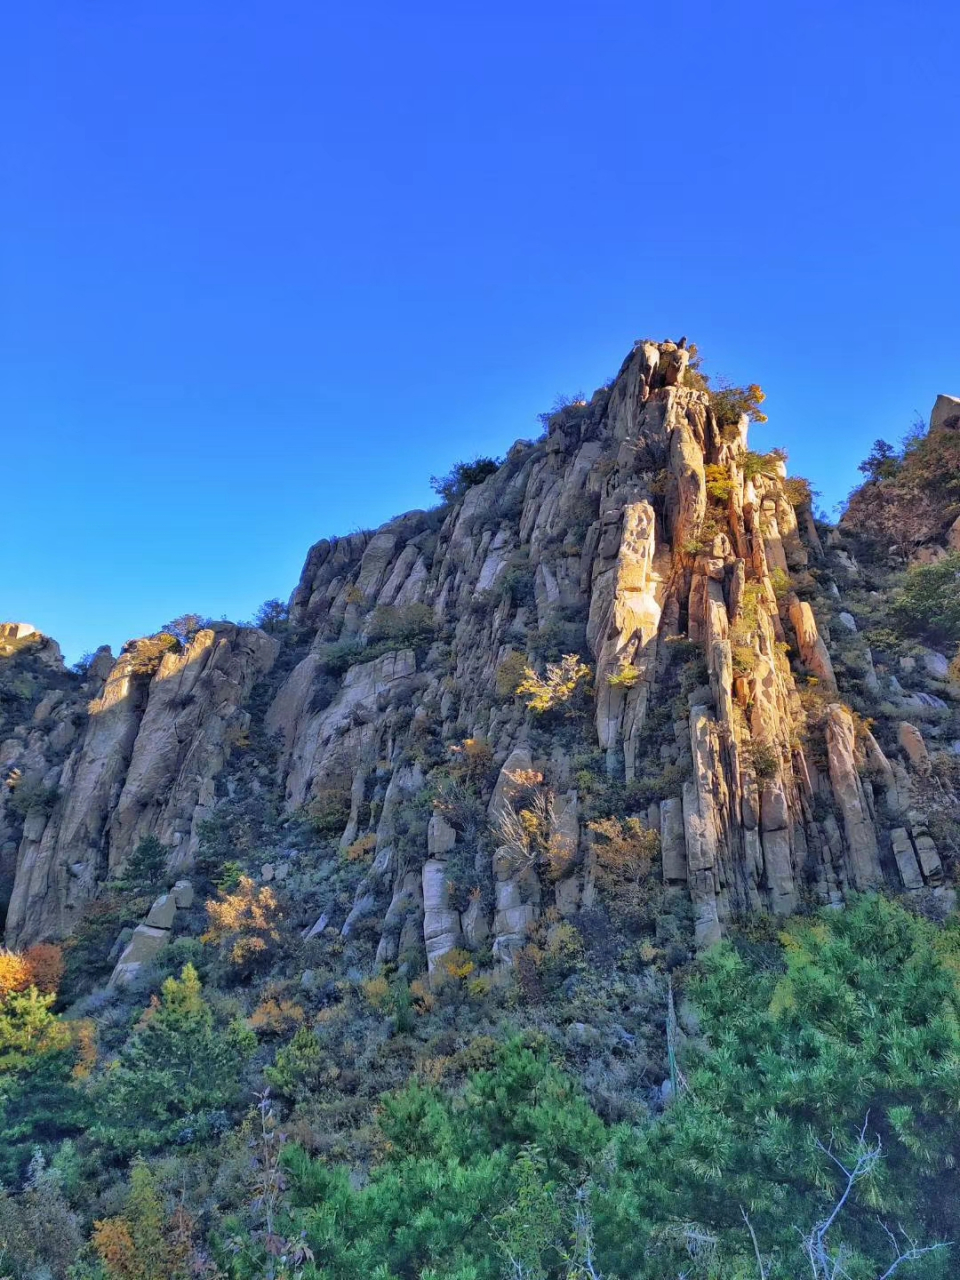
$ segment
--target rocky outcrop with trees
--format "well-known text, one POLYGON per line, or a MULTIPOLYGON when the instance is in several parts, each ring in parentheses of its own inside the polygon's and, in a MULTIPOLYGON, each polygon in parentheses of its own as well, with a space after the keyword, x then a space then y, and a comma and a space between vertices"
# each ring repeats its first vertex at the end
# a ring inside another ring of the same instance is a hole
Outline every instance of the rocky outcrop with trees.
MULTIPOLYGON (((490 950, 498 963, 515 954, 545 910, 567 919, 595 897, 599 821, 635 822, 658 841, 659 876, 671 896, 689 895, 699 948, 719 940, 730 920, 754 910, 787 915, 803 903, 841 903, 851 892, 880 886, 950 895, 931 817, 930 758, 951 750, 938 731, 950 708, 949 670, 936 654, 880 672, 848 604, 861 574, 843 536, 878 487, 883 494, 956 426, 939 399, 931 432, 890 475, 877 474, 852 502, 840 532, 816 525, 807 483, 789 478, 783 456, 749 449, 749 419, 761 417, 759 388, 711 390, 684 344, 637 342, 612 384, 547 416, 541 440, 519 442, 500 465, 482 459, 437 482, 443 505, 312 547, 285 619, 271 634, 224 624, 199 630, 185 643, 167 633, 129 644, 115 664, 101 651, 74 690, 48 695, 6 744, 8 805, 40 786, 35 804, 26 803, 6 925, 11 944, 63 936, 146 835, 166 845, 171 872, 190 869, 203 826, 230 797, 232 764, 253 729, 270 747, 280 818, 304 818, 343 850, 359 848, 368 864, 348 910, 322 911, 346 938, 360 927, 379 930, 378 957, 393 960, 415 940, 434 968, 448 949, 490 950), (526 823, 526 844, 508 838, 512 823, 526 823), (283 679, 269 675, 281 650, 283 679), (260 680, 258 705, 245 705, 260 680)), ((945 780, 934 806, 949 804, 949 768, 937 767, 945 780)))

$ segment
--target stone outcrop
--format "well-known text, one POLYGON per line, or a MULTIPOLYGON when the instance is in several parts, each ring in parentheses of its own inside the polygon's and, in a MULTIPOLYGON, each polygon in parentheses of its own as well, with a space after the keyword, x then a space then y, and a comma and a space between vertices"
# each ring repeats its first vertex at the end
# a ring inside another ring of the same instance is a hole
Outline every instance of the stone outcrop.
POLYGON ((269 669, 276 655, 277 642, 259 630, 219 624, 199 631, 186 646, 170 645, 160 652, 155 641, 133 642, 110 668, 82 710, 83 733, 51 779, 58 798, 48 813, 36 813, 24 826, 7 917, 6 934, 8 945, 22 945, 40 938, 65 936, 104 880, 119 873, 141 838, 153 834, 170 849, 170 867, 189 866, 196 848, 198 824, 213 811, 216 781, 233 743, 250 725, 243 704, 257 677, 269 669))
MULTIPOLYGON (((16 867, 6 935, 13 944, 69 933, 83 908, 150 833, 168 846, 171 868, 190 867, 200 823, 225 801, 231 748, 253 727, 277 747, 274 781, 285 817, 334 813, 329 847, 337 858, 366 849, 365 872, 345 905, 331 897, 304 938, 335 930, 344 945, 374 930, 377 962, 401 965, 420 954, 433 975, 453 947, 505 965, 553 920, 573 918, 596 902, 596 858, 577 774, 585 763, 622 788, 637 817, 660 834, 660 868, 671 895, 690 895, 698 946, 710 946, 743 911, 794 912, 803 900, 840 904, 848 893, 887 884, 910 891, 940 886, 944 871, 918 797, 933 768, 922 735, 906 720, 880 743, 846 704, 840 647, 857 645, 864 686, 914 718, 944 710, 952 696, 936 654, 924 663, 937 691, 904 688, 868 651, 844 595, 864 574, 839 533, 822 540, 807 499, 788 481, 782 457, 747 452, 747 419, 723 418, 675 342, 637 342, 610 386, 553 414, 542 439, 517 443, 497 470, 436 511, 407 513, 378 529, 316 543, 290 601, 286 646, 265 710, 250 711, 249 694, 276 661, 278 642, 257 629, 220 624, 156 653, 156 639, 98 655, 81 685, 52 689, 0 748, 0 762, 56 792, 55 800, 16 827, 16 867), (555 661, 572 653, 592 668, 592 707, 580 720, 537 721, 513 693, 518 667, 555 661), (542 828, 527 850, 504 843, 499 818, 519 775, 543 800, 542 828), (423 809, 426 787, 439 800, 431 818, 423 809)), ((160 899, 131 940, 114 981, 162 944, 171 902, 160 899)), ((280 865, 263 850, 261 875, 273 879, 280 865)))
POLYGON ((194 897, 193 887, 188 880, 178 880, 169 891, 160 895, 153 904, 144 921, 135 928, 123 949, 110 977, 108 986, 125 986, 134 980, 145 966, 159 955, 169 941, 178 910, 186 909, 193 905, 194 897))

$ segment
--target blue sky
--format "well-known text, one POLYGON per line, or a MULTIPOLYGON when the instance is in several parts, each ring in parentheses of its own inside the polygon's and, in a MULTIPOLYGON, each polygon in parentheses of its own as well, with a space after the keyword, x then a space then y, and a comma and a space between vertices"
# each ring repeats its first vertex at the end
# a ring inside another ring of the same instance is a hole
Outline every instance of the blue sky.
POLYGON ((907 9, 884 1, 648 4, 550 0, 344 5, 306 0, 50 3, 10 8, 0 58, 4 137, 0 161, 0 473, 5 535, 0 567, 0 617, 29 621, 60 639, 68 656, 151 631, 181 611, 249 618, 265 597, 289 595, 309 544, 432 502, 428 479, 463 457, 504 451, 560 393, 592 389, 615 372, 634 338, 686 335, 700 345, 709 371, 765 386, 771 422, 753 433, 756 447, 784 446, 831 506, 848 490, 874 437, 898 438, 942 390, 960 395, 960 76, 960 6, 940 0, 907 9))

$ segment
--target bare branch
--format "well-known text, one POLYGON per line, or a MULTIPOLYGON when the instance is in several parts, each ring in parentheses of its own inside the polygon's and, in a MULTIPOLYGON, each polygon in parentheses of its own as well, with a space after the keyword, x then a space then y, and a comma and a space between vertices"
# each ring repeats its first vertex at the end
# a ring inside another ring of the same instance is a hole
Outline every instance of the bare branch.
MULTIPOLYGON (((842 1193, 828 1216, 814 1225, 806 1236, 801 1234, 805 1251, 815 1280, 848 1280, 849 1274, 845 1266, 850 1252, 842 1242, 836 1250, 827 1247, 827 1235, 837 1220, 858 1183, 870 1175, 882 1157, 882 1143, 878 1136, 874 1145, 867 1146, 867 1129, 869 1118, 868 1112, 858 1136, 858 1156, 852 1168, 848 1168, 837 1156, 832 1149, 818 1140, 817 1147, 844 1173, 845 1183, 842 1193)), ((903 1244, 891 1229, 878 1219, 880 1225, 890 1241, 896 1255, 890 1265, 876 1280, 890 1280, 902 1263, 915 1260, 927 1254, 950 1246, 946 1241, 920 1247, 901 1230, 903 1244)), ((741 1209, 745 1220, 747 1214, 741 1209)))
POLYGON ((766 1280, 766 1273, 760 1252, 756 1234, 744 1207, 740 1205, 741 1214, 749 1232, 753 1245, 757 1262, 760 1280, 766 1280))

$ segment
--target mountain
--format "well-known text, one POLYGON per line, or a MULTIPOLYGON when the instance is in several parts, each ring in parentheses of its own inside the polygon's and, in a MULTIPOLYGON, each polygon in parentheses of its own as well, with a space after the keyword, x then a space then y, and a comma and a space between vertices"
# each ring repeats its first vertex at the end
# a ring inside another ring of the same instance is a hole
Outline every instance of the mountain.
MULTIPOLYGON (((32 666, 33 695, 7 711, 2 763, 7 773, 4 838, 8 945, 63 938, 146 835, 161 840, 173 872, 187 872, 198 852, 201 828, 250 772, 250 737, 267 746, 250 781, 279 791, 282 815, 322 812, 322 828, 345 848, 364 840, 373 858, 349 911, 317 903, 344 935, 378 920, 380 961, 397 959, 399 918, 434 965, 447 949, 491 945, 496 962, 507 960, 545 909, 569 916, 595 895, 593 822, 610 801, 660 836, 663 883, 692 900, 698 948, 718 940, 730 920, 755 909, 789 915, 804 901, 838 904, 854 890, 927 886, 944 896, 943 864, 918 787, 945 708, 946 661, 934 652, 879 672, 848 598, 863 582, 844 530, 817 530, 806 484, 788 479, 783 457, 749 451, 745 407, 708 391, 675 343, 638 342, 610 386, 551 415, 542 440, 516 444, 501 465, 436 510, 407 513, 377 530, 320 542, 312 548, 278 634, 225 624, 131 642, 115 662, 101 649, 81 678, 61 671, 52 642, 5 629, 32 666), (490 813, 508 803, 513 773, 534 774, 550 820, 544 842, 564 845, 563 866, 544 867, 534 848, 506 858, 477 838, 477 819, 437 809, 424 832, 397 831, 398 816, 436 773, 471 756, 490 813), (514 692, 527 662, 540 671, 569 653, 591 668, 592 704, 531 714, 514 692)), ((262 859, 295 870, 300 851, 281 842, 262 859)), ((958 433, 940 397, 932 430, 958 433)))
POLYGON ((540 439, 518 441, 503 460, 475 458, 435 481, 439 506, 312 546, 289 604, 267 602, 252 625, 183 617, 113 654, 104 647, 68 671, 55 642, 24 622, 0 625, 0 1061, 0 1264, 15 1280, 216 1277, 222 1280, 464 1280, 836 1275, 948 1276, 960 1222, 956 1116, 960 1058, 960 660, 960 401, 945 395, 899 449, 878 440, 836 526, 816 514, 810 482, 789 475, 783 451, 754 452, 747 430, 763 420, 761 387, 712 387, 687 341, 635 343, 610 385, 545 415, 540 439))

